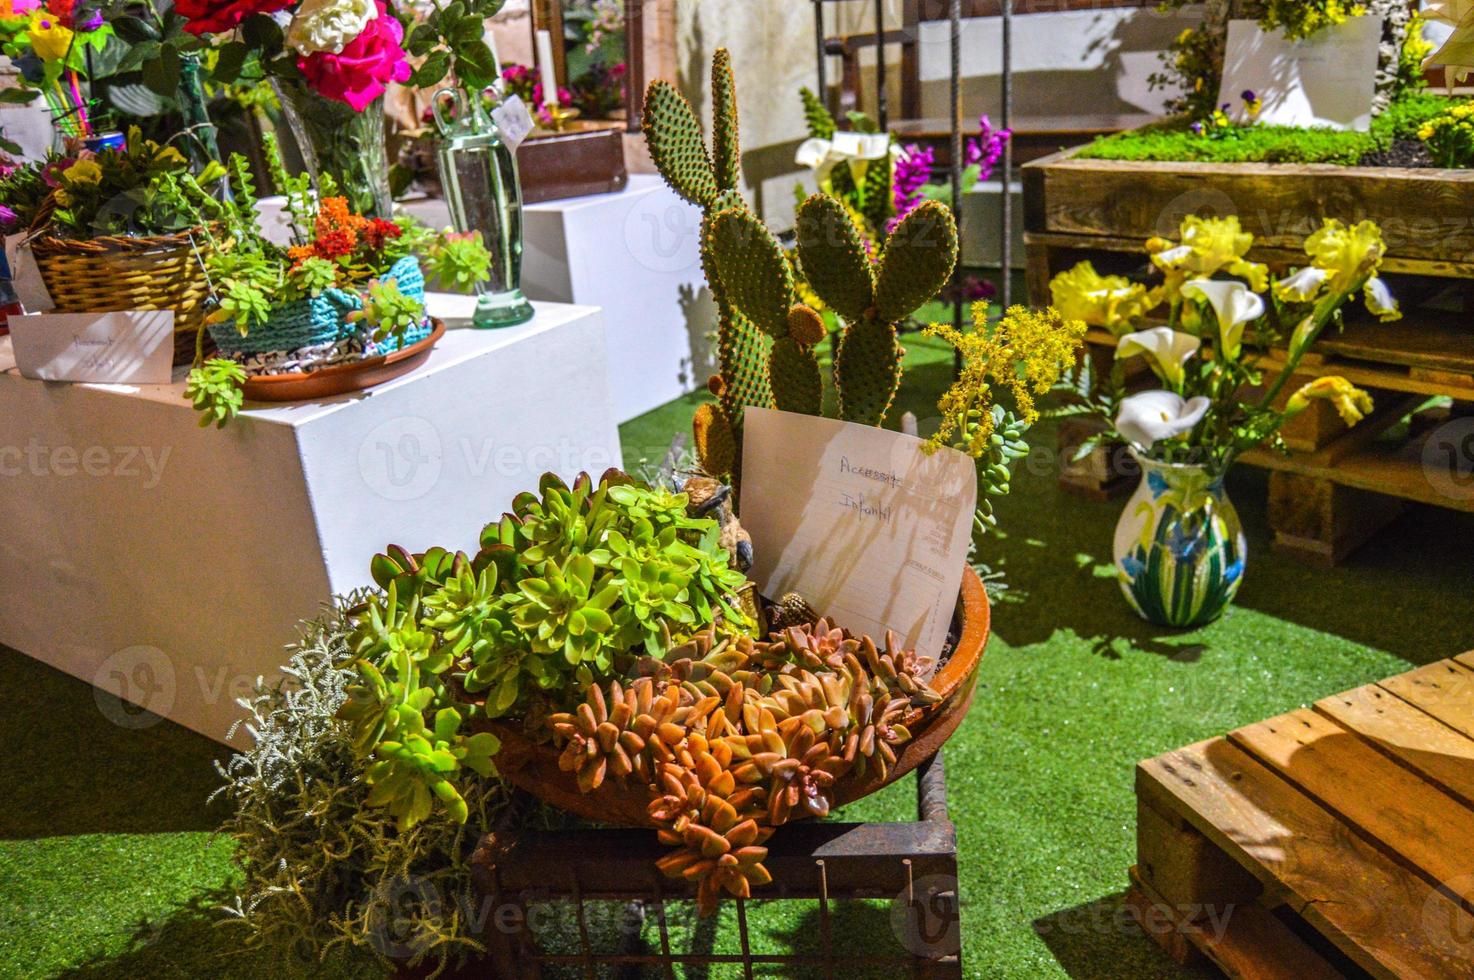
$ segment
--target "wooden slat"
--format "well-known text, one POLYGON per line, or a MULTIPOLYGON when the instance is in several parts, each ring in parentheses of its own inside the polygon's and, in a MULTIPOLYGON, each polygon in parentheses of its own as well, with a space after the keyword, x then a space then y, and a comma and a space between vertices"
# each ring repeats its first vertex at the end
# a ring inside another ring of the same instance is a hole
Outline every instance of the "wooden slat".
POLYGON ((1474 671, 1474 650, 1460 655, 1454 659, 1456 662, 1474 671))
POLYGON ((1404 766, 1436 784, 1468 806, 1474 806, 1474 741, 1374 684, 1318 701, 1314 708, 1346 729, 1352 731, 1404 766))
POLYGON ((1252 902, 1236 905, 1220 919, 1188 918, 1143 880, 1137 868, 1132 868, 1130 877, 1133 887, 1127 894, 1126 903, 1144 930, 1182 966, 1191 964, 1194 952, 1207 957, 1232 980, 1344 980, 1344 976, 1268 910, 1252 902))
POLYGON ((1397 764, 1328 718, 1305 708, 1237 730, 1228 735, 1231 741, 1260 760, 1339 817, 1421 871, 1431 885, 1441 884, 1467 901, 1474 902, 1474 850, 1458 845, 1474 828, 1474 811, 1397 764))
POLYGON ((1467 736, 1474 738, 1474 675, 1459 665, 1446 660, 1382 681, 1380 686, 1467 736))
MULTIPOLYGON (((1022 169, 1026 198, 1026 241, 1051 248, 1085 251, 1093 250, 1142 254, 1145 239, 1111 234, 1050 231, 1048 227, 1050 212, 1044 199, 1047 168, 1055 160, 1067 158, 1075 150, 1067 150, 1025 165, 1022 169)), ((1468 278, 1474 275, 1474 262, 1459 258, 1448 258, 1446 253, 1443 257, 1387 256, 1382 265, 1382 272, 1424 275, 1437 277, 1468 278)), ((1255 244, 1246 257, 1276 268, 1305 265, 1307 260, 1303 248, 1255 244)), ((1175 238, 1180 230, 1166 221, 1153 233, 1175 238)))
POLYGON ((1465 217, 1474 206, 1474 172, 1427 169, 1346 167, 1322 164, 1232 164, 1143 162, 1065 159, 1051 164, 1045 178, 1048 231, 1145 238, 1162 233, 1162 224, 1205 205, 1220 213, 1237 213, 1245 229, 1267 246, 1295 248, 1329 216, 1367 217, 1382 224, 1389 255, 1438 261, 1447 256, 1474 254, 1474 230, 1465 217))
POLYGON ((1287 904, 1361 966, 1379 977, 1474 978, 1474 960, 1469 955, 1468 941, 1455 930, 1462 925, 1474 925, 1456 903, 1380 851, 1337 818, 1235 746, 1217 738, 1139 764, 1136 791, 1155 805, 1178 813, 1268 885, 1283 889, 1287 904), (1426 922, 1449 924, 1449 928, 1426 929, 1426 922))

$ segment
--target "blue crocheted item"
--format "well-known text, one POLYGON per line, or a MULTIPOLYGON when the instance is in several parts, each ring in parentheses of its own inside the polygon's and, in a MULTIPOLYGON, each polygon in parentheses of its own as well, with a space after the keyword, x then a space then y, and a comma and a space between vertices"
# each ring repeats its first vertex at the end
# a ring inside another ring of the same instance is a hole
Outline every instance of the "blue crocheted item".
MULTIPOLYGON (((286 351, 333 342, 360 332, 369 333, 367 325, 348 322, 347 316, 363 306, 358 295, 331 287, 316 296, 286 303, 274 309, 268 321, 252 328, 247 336, 242 337, 233 322, 210 324, 210 333, 220 350, 227 354, 247 355, 286 351)), ((395 262, 380 278, 396 280, 400 292, 423 303, 425 282, 418 259, 407 255, 395 262)), ((401 340, 388 339, 376 345, 373 353, 382 354, 416 343, 429 335, 431 326, 427 317, 420 326, 406 331, 401 340)))

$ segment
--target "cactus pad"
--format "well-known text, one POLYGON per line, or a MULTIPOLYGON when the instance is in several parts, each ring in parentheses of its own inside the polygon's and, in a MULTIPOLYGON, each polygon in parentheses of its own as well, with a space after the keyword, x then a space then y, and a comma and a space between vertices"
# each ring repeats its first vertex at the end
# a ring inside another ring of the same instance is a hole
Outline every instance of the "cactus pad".
POLYGON ((691 203, 704 208, 709 206, 717 196, 719 190, 713 166, 703 141, 700 124, 689 102, 669 82, 656 79, 647 90, 643 121, 643 129, 651 156, 658 170, 676 193, 691 203))
POLYGON ((958 237, 955 221, 949 209, 938 202, 926 201, 909 214, 892 231, 881 259, 876 285, 876 303, 878 318, 894 322, 902 319, 936 296, 948 280, 957 261, 958 237))
POLYGON ((712 154, 716 183, 719 190, 726 191, 734 190, 737 186, 739 167, 739 124, 735 93, 735 85, 728 51, 721 47, 715 54, 712 65, 712 92, 713 96, 712 131, 712 154))
POLYGON ((717 213, 710 223, 708 250, 714 261, 714 271, 726 298, 763 331, 776 338, 787 335, 789 310, 793 302, 793 286, 789 268, 781 247, 768 230, 750 211, 732 209, 717 213))
POLYGON ((801 205, 797 214, 798 246, 804 274, 810 286, 823 302, 851 322, 860 320, 874 303, 874 282, 869 260, 859 234, 844 207, 838 200, 822 195, 813 195, 801 205))
POLYGON ((736 460, 736 447, 735 434, 725 414, 718 406, 708 403, 698 407, 692 423, 695 446, 700 464, 707 474, 718 477, 725 476, 733 471, 736 460))
POLYGON ((843 335, 836 361, 836 385, 839 392, 841 417, 845 420, 867 425, 882 425, 898 388, 901 375, 901 352, 894 323, 866 317, 850 325, 843 335))
POLYGON ((776 407, 785 411, 814 415, 821 415, 823 391, 819 366, 812 348, 801 345, 792 337, 784 337, 773 342, 769 362, 769 376, 776 407))
POLYGON ((812 346, 823 340, 826 334, 825 324, 821 316, 809 306, 799 303, 790 308, 788 316, 788 333, 799 345, 812 346))

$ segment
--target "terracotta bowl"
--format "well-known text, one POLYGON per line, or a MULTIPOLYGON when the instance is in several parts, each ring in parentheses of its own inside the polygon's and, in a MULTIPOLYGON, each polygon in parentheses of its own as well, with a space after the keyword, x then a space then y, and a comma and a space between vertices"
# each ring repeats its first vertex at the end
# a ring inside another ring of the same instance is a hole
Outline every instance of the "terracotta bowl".
POLYGON ((413 345, 385 354, 305 372, 250 376, 244 384, 243 393, 246 400, 276 402, 319 399, 364 390, 402 375, 420 366, 429 356, 431 350, 446 331, 442 320, 432 318, 432 333, 413 345))
MULTIPOLYGON (((978 669, 990 631, 990 609, 982 581, 970 567, 964 573, 956 615, 958 641, 954 651, 930 682, 943 700, 912 712, 905 721, 914 738, 903 746, 894 765, 883 779, 872 773, 858 779, 843 778, 837 788, 836 803, 841 805, 871 794, 903 776, 934 755, 959 726, 971 706, 978 669)), ((514 725, 491 722, 482 724, 502 741, 495 761, 500 772, 512 784, 548 804, 588 820, 607 825, 634 827, 654 827, 646 812, 651 796, 647 786, 608 780, 592 793, 580 793, 573 775, 558 768, 559 750, 549 743, 533 742, 514 725)))

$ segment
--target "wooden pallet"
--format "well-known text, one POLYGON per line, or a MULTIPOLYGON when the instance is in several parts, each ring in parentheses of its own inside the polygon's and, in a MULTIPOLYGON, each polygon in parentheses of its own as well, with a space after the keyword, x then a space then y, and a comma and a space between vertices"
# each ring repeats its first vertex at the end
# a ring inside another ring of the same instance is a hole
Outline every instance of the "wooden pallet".
POLYGON ((1382 978, 1474 978, 1474 678, 1474 652, 1406 673, 1138 764, 1138 863, 1132 870, 1128 904, 1143 928, 1181 964, 1206 956, 1233 978, 1370 976, 1382 978))

